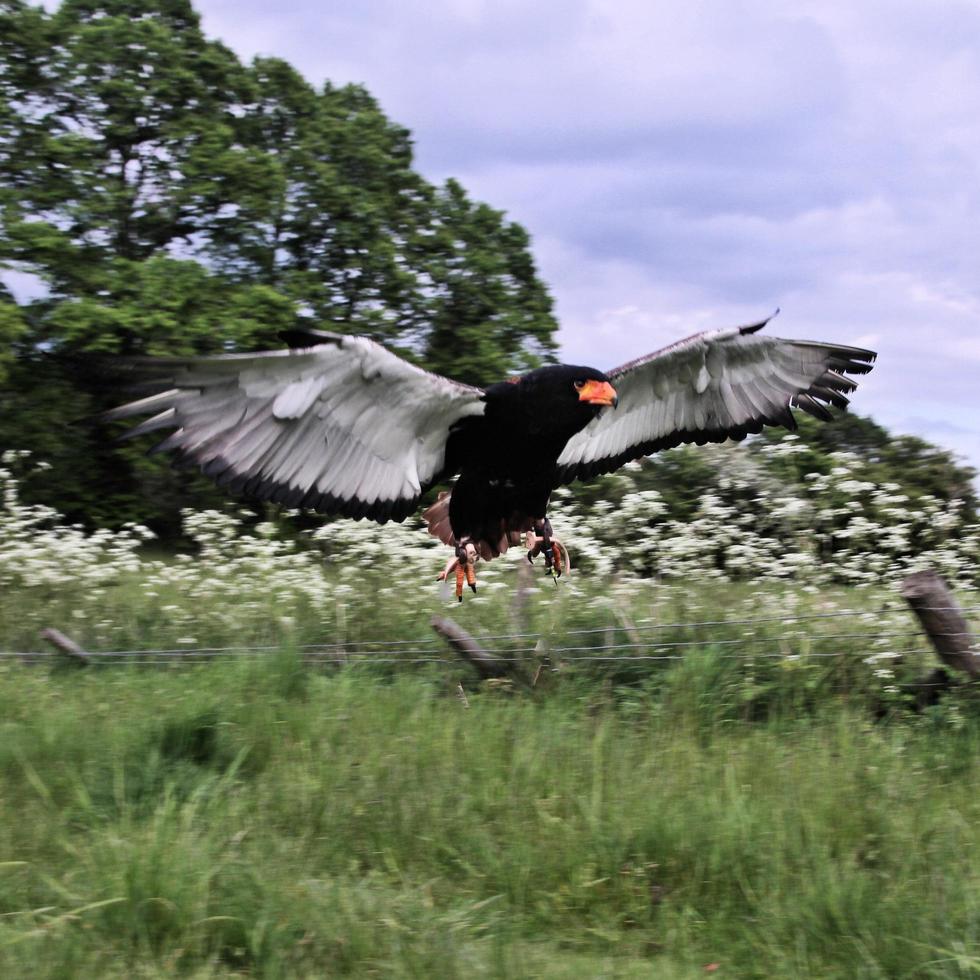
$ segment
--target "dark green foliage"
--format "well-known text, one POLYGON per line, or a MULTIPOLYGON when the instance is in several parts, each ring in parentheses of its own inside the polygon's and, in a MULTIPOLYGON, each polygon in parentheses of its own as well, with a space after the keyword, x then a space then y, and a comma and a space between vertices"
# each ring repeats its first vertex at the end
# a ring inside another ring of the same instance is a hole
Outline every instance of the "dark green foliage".
POLYGON ((22 339, 27 332, 27 324, 21 310, 13 300, 8 291, 0 283, 0 385, 6 385, 9 369, 14 360, 15 345, 22 339))
POLYGON ((139 461, 137 452, 103 448, 108 434, 71 426, 74 420, 118 402, 121 393, 94 382, 69 359, 52 360, 52 353, 203 353, 276 347, 279 330, 304 325, 369 334, 429 366, 472 381, 489 382, 540 362, 553 352, 551 302, 535 271, 526 233, 496 210, 470 202, 455 181, 436 189, 413 170, 411 134, 386 118, 375 100, 360 86, 313 88, 282 60, 264 58, 244 67, 228 49, 202 35, 198 16, 187 0, 67 0, 53 13, 7 1, 0 12, 0 267, 33 274, 43 286, 19 307, 6 292, 0 298, 0 381, 8 371, 0 408, 0 447, 30 448, 55 466, 42 485, 28 488, 28 495, 90 525, 147 519, 160 533, 173 534, 178 506, 212 504, 217 498, 199 482, 168 472, 166 461, 139 461))
POLYGON ((654 489, 660 493, 667 507, 665 518, 686 520, 693 516, 699 505, 701 496, 707 491, 716 488, 719 480, 723 475, 722 470, 711 457, 696 446, 683 446, 652 457, 645 462, 637 481, 640 489, 654 489))

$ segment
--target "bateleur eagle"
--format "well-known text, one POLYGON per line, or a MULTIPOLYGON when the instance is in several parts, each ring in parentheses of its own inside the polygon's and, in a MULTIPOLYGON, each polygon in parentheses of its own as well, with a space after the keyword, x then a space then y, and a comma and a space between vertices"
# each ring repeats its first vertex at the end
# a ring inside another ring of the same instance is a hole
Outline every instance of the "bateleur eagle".
POLYGON ((794 429, 793 406, 821 419, 831 419, 827 406, 845 407, 856 383, 848 376, 870 372, 875 352, 831 343, 782 339, 761 334, 766 322, 700 333, 608 372, 572 365, 547 366, 481 390, 417 368, 366 337, 298 330, 284 335, 292 349, 260 353, 142 360, 160 391, 109 412, 107 418, 151 415, 126 435, 174 429, 154 450, 173 452, 178 460, 196 466, 228 491, 289 506, 384 523, 411 515, 428 487, 456 475, 455 485, 425 512, 430 531, 465 555, 495 556, 531 529, 544 539, 549 566, 551 529, 546 516, 550 493, 559 485, 613 471, 626 462, 680 444, 738 440, 771 424, 794 429))

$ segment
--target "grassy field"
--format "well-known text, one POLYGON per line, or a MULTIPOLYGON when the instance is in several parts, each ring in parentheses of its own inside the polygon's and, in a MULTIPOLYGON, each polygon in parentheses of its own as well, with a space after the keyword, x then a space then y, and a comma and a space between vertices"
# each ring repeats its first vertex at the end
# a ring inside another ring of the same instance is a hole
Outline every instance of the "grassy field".
POLYGON ((0 675, 0 972, 5 977, 157 976, 652 977, 963 977, 980 975, 980 711, 964 697, 923 718, 899 712, 875 722, 865 696, 830 696, 802 707, 794 684, 772 693, 764 720, 748 721, 720 701, 738 690, 720 653, 705 649, 663 669, 654 683, 613 684, 574 674, 536 695, 470 689, 467 708, 454 695, 456 672, 418 670, 388 677, 363 666, 326 673, 307 670, 293 654, 175 669, 110 668, 53 670, 7 666, 0 675))
MULTIPOLYGON (((888 574, 858 589, 801 579, 724 581, 711 573, 658 580, 587 568, 555 586, 516 557, 480 568, 480 594, 460 606, 433 581, 446 556, 417 534, 337 523, 330 558, 264 531, 246 535, 219 514, 194 517, 196 551, 141 556, 136 539, 87 536, 72 528, 38 533, 30 516, 11 508, 9 550, 0 565, 0 920, 0 977, 547 977, 931 978, 980 976, 980 703, 963 689, 919 716, 902 700, 901 685, 935 663, 888 574), (434 614, 448 615, 537 680, 535 686, 480 685, 430 628, 434 614), (132 651, 130 663, 22 666, 14 652, 37 650, 45 626, 61 628, 93 653, 132 651), (346 663, 311 667, 302 658, 335 643, 346 663), (205 647, 231 648, 207 663, 193 663, 187 653, 205 647)), ((975 612, 975 593, 966 582, 960 599, 975 612)))

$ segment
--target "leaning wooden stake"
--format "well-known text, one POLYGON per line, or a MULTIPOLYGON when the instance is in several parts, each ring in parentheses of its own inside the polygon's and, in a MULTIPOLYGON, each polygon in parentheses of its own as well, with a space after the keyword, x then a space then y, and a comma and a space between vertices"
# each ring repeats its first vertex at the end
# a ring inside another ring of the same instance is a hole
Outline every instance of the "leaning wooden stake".
POLYGON ((499 660, 487 651, 467 632, 451 620, 436 616, 432 619, 431 624, 434 630, 443 637, 458 654, 475 668, 482 679, 500 678, 514 675, 513 664, 499 660))
POLYGON ((915 613, 943 663, 956 670, 967 673, 973 680, 980 676, 980 656, 966 620, 947 584, 935 570, 927 570, 910 574, 901 585, 901 593, 915 613))
POLYGON ((52 628, 46 628, 40 631, 40 637, 53 645, 61 653, 77 662, 87 664, 91 663, 91 656, 71 639, 56 629, 52 628))

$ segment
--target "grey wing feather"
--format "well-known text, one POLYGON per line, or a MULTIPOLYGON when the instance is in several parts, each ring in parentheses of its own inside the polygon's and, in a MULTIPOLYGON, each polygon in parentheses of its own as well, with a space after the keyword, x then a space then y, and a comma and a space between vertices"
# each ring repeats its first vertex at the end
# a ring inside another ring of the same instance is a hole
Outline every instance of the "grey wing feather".
POLYGON ((180 462, 197 466, 221 486, 260 499, 375 521, 400 520, 414 510, 424 490, 441 477, 446 461, 446 445, 452 426, 467 416, 483 414, 483 391, 419 369, 365 337, 322 334, 315 346, 256 354, 146 360, 144 367, 164 378, 157 383, 163 390, 106 413, 107 420, 147 414, 151 416, 126 434, 128 439, 167 427, 175 429, 155 450, 173 452, 180 462))
POLYGON ((872 351, 829 343, 788 340, 758 334, 768 320, 747 326, 698 334, 607 373, 619 394, 619 408, 606 410, 568 442, 558 461, 561 483, 609 472, 636 458, 688 442, 700 444, 742 438, 770 424, 796 428, 791 408, 796 407, 820 419, 832 418, 828 405, 844 408, 857 384, 846 375, 869 373, 876 356, 872 351))

